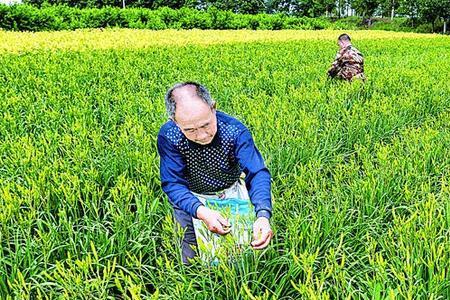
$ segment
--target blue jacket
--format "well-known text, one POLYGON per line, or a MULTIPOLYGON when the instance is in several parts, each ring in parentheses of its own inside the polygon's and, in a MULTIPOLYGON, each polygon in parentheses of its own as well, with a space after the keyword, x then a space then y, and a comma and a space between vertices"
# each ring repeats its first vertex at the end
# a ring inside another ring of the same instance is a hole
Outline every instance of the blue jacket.
POLYGON ((157 144, 160 157, 160 172, 162 189, 167 195, 171 204, 196 217, 197 208, 203 204, 193 195, 191 191, 201 194, 216 192, 227 188, 236 182, 243 171, 246 175, 245 180, 251 202, 254 206, 257 217, 263 216, 270 218, 272 209, 271 198, 271 187, 270 174, 261 155, 255 145, 250 132, 240 121, 222 112, 217 111, 217 132, 210 144, 206 145, 201 145, 187 139, 174 121, 169 121, 162 126, 158 134, 157 144))

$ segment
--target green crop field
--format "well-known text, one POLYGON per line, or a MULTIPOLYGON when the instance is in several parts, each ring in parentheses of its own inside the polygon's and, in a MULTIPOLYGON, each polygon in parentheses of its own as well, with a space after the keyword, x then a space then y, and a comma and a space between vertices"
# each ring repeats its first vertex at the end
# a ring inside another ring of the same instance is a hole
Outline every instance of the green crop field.
POLYGON ((336 52, 338 31, 234 31, 147 31, 110 29, 47 33, 22 33, 0 32, 0 299, 450 299, 450 37, 380 32, 350 32, 355 45, 365 56, 367 83, 330 82, 325 76, 336 52), (200 82, 209 88, 220 109, 242 120, 249 128, 272 174, 274 211, 272 222, 275 236, 269 248, 257 253, 248 248, 237 258, 222 261, 218 266, 195 265, 188 267, 181 266, 178 239, 170 207, 159 185, 159 160, 156 149, 156 134, 166 118, 163 100, 165 91, 174 83, 187 80, 200 82))

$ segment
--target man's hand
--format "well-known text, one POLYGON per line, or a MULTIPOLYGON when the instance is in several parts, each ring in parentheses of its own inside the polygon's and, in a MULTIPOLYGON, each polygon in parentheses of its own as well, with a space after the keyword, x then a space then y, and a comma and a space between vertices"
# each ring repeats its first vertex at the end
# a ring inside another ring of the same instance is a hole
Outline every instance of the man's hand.
POLYGON ((197 210, 197 215, 198 219, 202 220, 210 231, 218 234, 223 235, 227 234, 231 231, 231 227, 229 222, 217 211, 208 208, 204 206, 199 206, 197 210))
POLYGON ((254 249, 258 250, 263 249, 270 243, 273 233, 271 229, 270 224, 268 219, 264 217, 260 217, 254 222, 253 227, 253 242, 252 240, 251 245, 254 249))

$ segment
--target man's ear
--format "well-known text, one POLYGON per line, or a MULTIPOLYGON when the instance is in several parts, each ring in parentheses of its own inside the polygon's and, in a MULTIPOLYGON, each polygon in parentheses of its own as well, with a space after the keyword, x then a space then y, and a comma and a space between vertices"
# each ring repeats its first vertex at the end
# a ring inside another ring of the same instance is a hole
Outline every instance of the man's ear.
POLYGON ((215 110, 216 108, 216 103, 217 102, 213 101, 212 108, 213 109, 215 110))

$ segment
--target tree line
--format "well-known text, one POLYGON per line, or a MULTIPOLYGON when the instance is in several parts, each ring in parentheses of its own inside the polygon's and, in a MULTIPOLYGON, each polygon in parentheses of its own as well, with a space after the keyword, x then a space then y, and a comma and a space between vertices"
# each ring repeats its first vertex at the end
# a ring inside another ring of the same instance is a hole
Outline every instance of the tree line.
POLYGON ((272 14, 281 13, 294 16, 313 17, 325 16, 332 18, 341 18, 351 16, 361 16, 370 26, 371 18, 375 16, 388 18, 392 19, 397 16, 409 18, 412 26, 416 23, 423 22, 431 23, 434 32, 437 23, 443 23, 444 33, 450 18, 450 0, 23 0, 24 3, 36 6, 51 5, 66 5, 81 8, 122 7, 137 7, 153 9, 164 7, 175 9, 186 7, 201 10, 206 10, 211 7, 236 13, 249 14, 267 13, 272 14))

